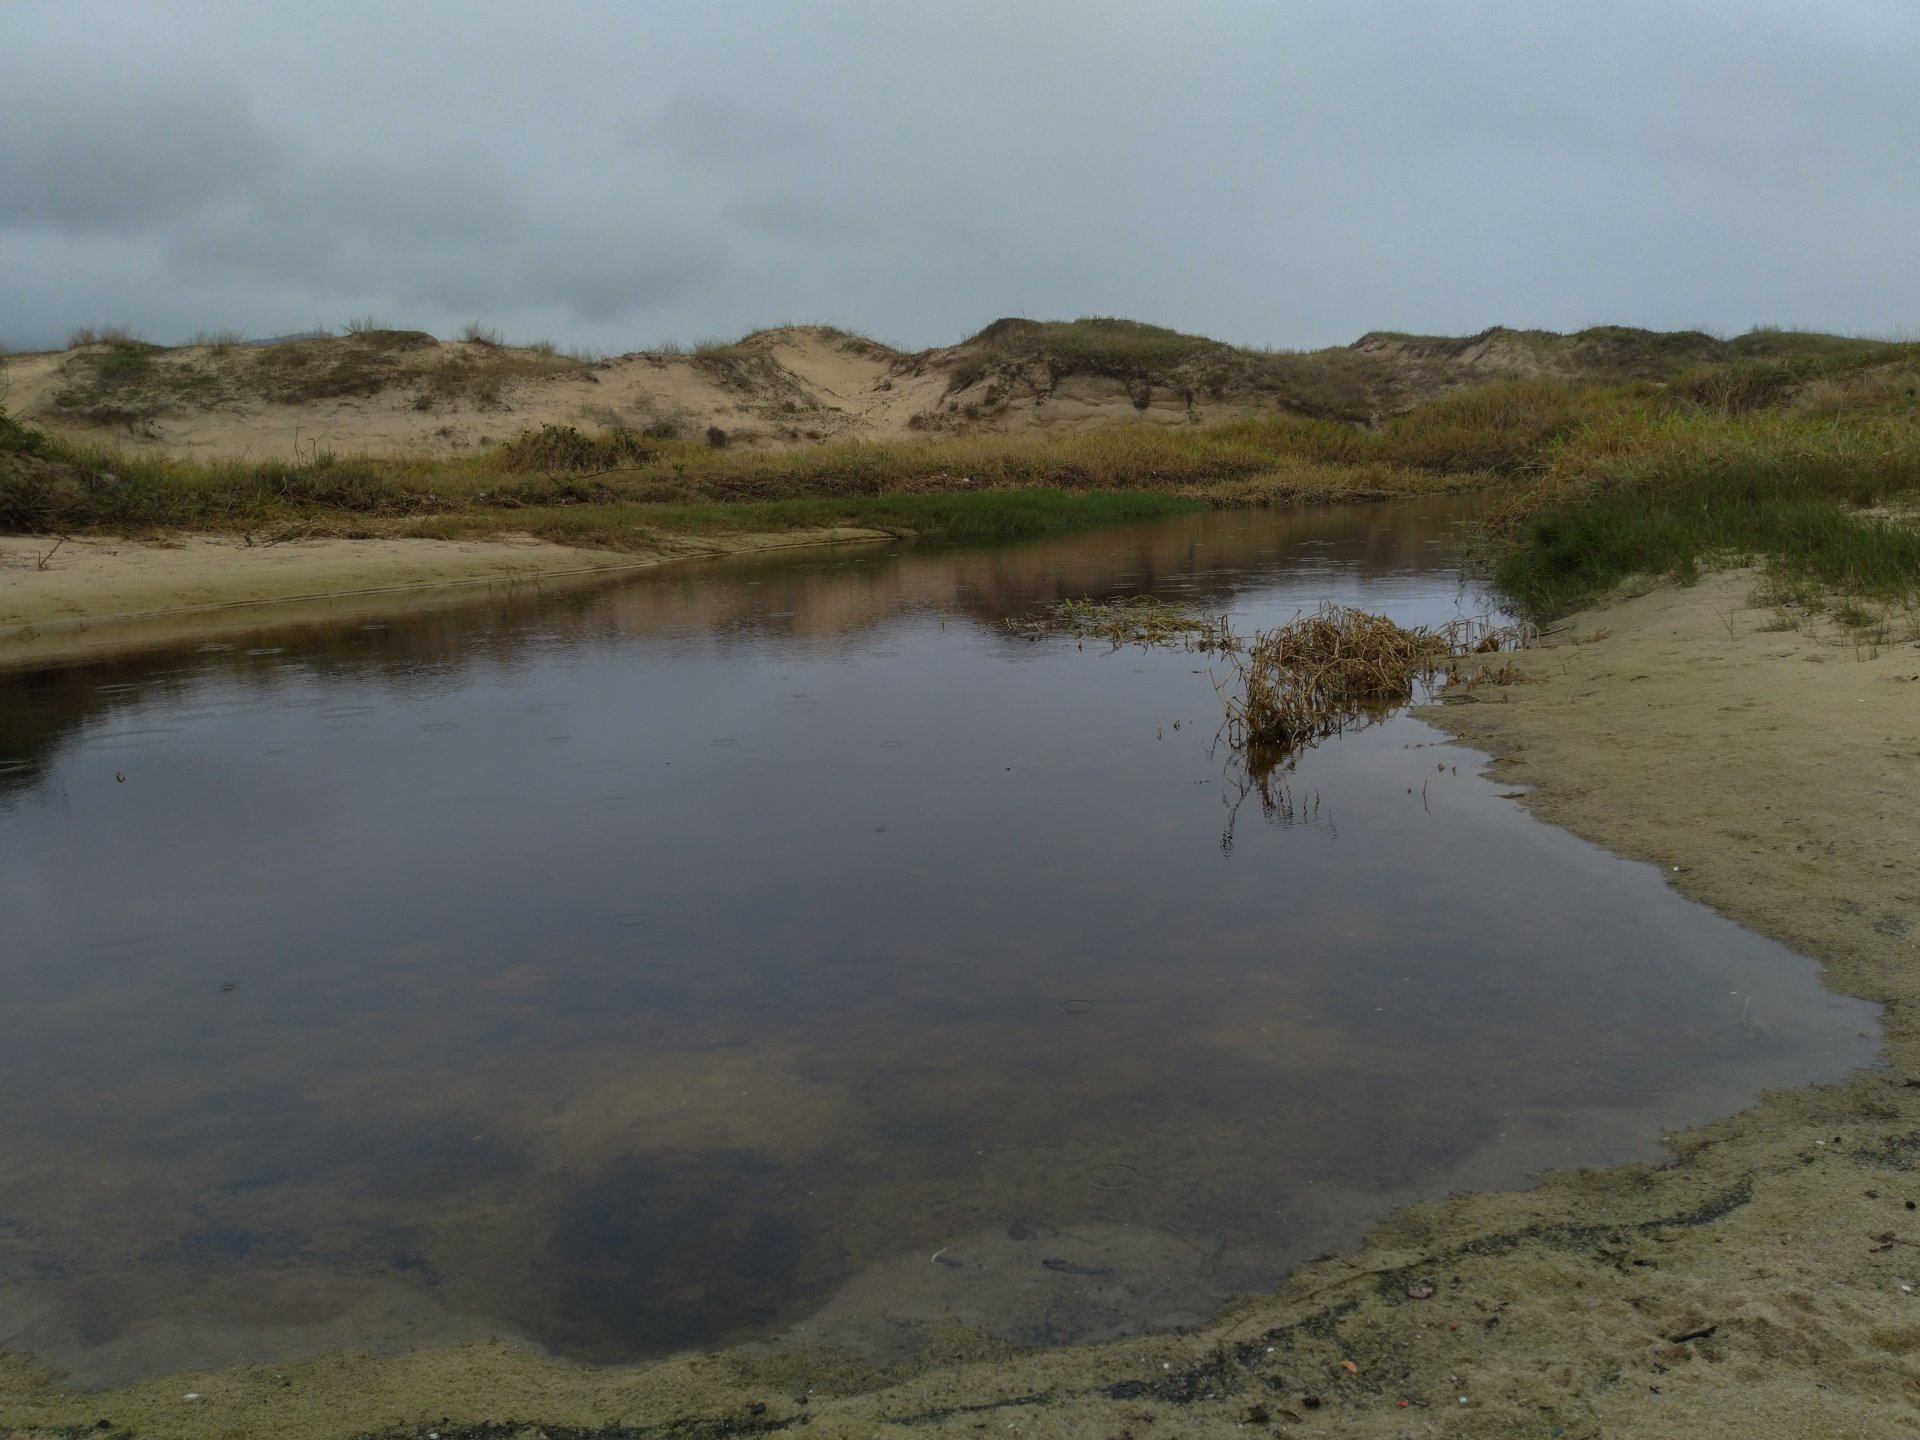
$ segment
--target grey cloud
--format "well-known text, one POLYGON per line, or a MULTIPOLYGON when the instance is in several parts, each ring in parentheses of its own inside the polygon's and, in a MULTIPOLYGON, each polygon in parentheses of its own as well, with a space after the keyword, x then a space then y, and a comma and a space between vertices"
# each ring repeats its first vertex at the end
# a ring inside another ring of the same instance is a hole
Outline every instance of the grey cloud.
POLYGON ((704 294, 727 274, 730 260, 723 246, 667 236, 639 237, 612 246, 561 231, 530 239, 512 275, 512 292, 537 305, 558 305, 573 319, 593 325, 622 320, 674 302, 679 297, 704 294))
POLYGON ((813 128, 798 116, 769 113, 752 98, 740 96, 700 96, 682 91, 675 92, 659 109, 642 121, 628 124, 625 132, 630 145, 644 153, 658 153, 688 164, 735 166, 772 156, 789 155, 808 146, 813 128))
POLYGON ((413 172, 376 161, 352 168, 303 158, 279 168, 270 182, 218 208, 153 229, 152 240, 166 272, 198 284, 289 290, 320 296, 339 295, 338 315, 342 317, 365 297, 373 297, 384 310, 484 311, 512 284, 516 250, 525 229, 514 194, 494 177, 472 169, 413 172))
POLYGON ((774 192, 735 199, 721 206, 721 217, 745 233, 767 240, 815 243, 845 242, 863 233, 863 222, 841 201, 819 195, 774 192))
POLYGON ((0 91, 0 226, 93 230, 134 228, 171 221, 256 189, 271 180, 279 150, 258 128, 241 93, 221 84, 170 91, 155 77, 137 85, 63 86, 48 91, 17 74, 0 91))
POLYGON ((742 330, 785 317, 842 321, 909 345, 944 342, 1002 313, 1118 312, 1249 342, 1333 344, 1373 327, 1468 331, 1493 323, 1566 327, 1597 321, 1736 329, 1763 319, 1884 332, 1920 324, 1920 282, 1905 241, 1920 225, 1920 186, 1908 152, 1920 121, 1920 8, 1845 0, 1621 0, 1606 6, 1539 5, 1536 0, 1220 1, 1174 10, 1150 0, 955 0, 935 6, 841 0, 724 9, 586 1, 538 10, 501 0, 232 7, 219 15, 172 0, 70 0, 0 9, 0 255, 30 284, 0 293, 0 342, 45 343, 74 321, 131 318, 162 340, 211 324, 283 329, 373 308, 392 322, 438 327, 477 317, 603 348, 742 330))

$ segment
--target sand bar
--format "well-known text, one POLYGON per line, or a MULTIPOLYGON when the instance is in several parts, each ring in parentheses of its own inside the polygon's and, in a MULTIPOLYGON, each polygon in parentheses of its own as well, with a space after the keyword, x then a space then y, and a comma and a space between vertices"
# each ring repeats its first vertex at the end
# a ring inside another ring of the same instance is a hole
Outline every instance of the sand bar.
POLYGON ((786 547, 884 539, 877 531, 842 529, 674 538, 660 549, 640 552, 571 547, 525 537, 473 540, 323 538, 252 544, 238 536, 189 536, 160 540, 0 536, 0 670, 30 668, 191 639, 213 639, 282 625, 470 601, 476 588, 587 582, 668 561, 786 547))

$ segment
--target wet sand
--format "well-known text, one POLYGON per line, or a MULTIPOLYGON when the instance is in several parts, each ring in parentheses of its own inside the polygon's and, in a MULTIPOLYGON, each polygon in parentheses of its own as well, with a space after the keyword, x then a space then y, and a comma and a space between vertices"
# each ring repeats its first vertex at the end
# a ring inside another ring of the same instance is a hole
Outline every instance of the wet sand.
POLYGON ((1920 1032, 1920 646, 1899 640, 1872 654, 1825 625, 1778 631, 1771 610, 1747 608, 1754 577, 1734 572, 1687 589, 1663 588, 1573 620, 1523 661, 1529 682, 1434 707, 1429 717, 1493 756, 1497 778, 1534 787, 1519 804, 1626 855, 1652 862, 1681 891, 1824 961, 1832 988, 1885 1003, 1886 1066, 1843 1086, 1779 1094, 1739 1116, 1670 1137, 1672 1164, 1553 1174, 1526 1193, 1460 1196, 1396 1213, 1359 1253, 1308 1265, 1275 1294, 1238 1301, 1220 1321, 1190 1333, 1026 1354, 958 1325, 933 1325, 918 1363, 884 1372, 802 1344, 758 1347, 634 1368, 581 1369, 508 1346, 481 1344, 382 1360, 357 1355, 156 1380, 121 1391, 75 1396, 21 1358, 0 1359, 0 1422, 18 1434, 97 1423, 146 1435, 511 1435, 516 1421, 621 1434, 698 1422, 687 1434, 757 1434, 803 1422, 809 1435, 1213 1435, 1273 1429, 1348 1436, 1890 1436, 1920 1428, 1920 1209, 1920 1032))

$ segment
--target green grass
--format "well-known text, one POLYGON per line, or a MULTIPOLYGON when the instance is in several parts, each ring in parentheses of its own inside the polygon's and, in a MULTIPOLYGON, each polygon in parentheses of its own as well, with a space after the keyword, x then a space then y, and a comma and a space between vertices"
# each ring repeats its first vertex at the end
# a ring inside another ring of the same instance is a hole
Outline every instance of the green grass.
MULTIPOLYGON (((586 506, 532 507, 515 512, 513 529, 558 543, 621 549, 645 548, 674 536, 710 536, 860 528, 902 537, 926 537, 968 542, 1011 540, 1201 510, 1206 504, 1199 499, 1144 491, 1067 494, 1049 489, 960 494, 900 494, 865 497, 815 497, 728 503, 615 503, 586 506)), ((499 523, 490 516, 469 511, 421 518, 402 527, 401 533, 439 538, 457 538, 499 533, 499 523)))
POLYGON ((36 533, 243 530, 293 524, 350 533, 418 532, 429 519, 444 534, 596 532, 605 537, 674 530, 692 533, 844 524, 967 537, 1036 533, 1201 506, 1366 498, 1456 489, 1493 478, 1389 465, 1370 456, 1366 436, 1332 424, 1278 418, 1213 427, 1171 428, 1146 424, 1042 437, 991 435, 880 445, 849 442, 785 451, 751 451, 621 431, 590 435, 568 427, 547 427, 486 451, 459 457, 313 455, 299 462, 187 461, 144 452, 88 447, 14 426, 0 434, 0 452, 32 444, 36 452, 0 465, 0 531, 36 533))
POLYGON ((975 434, 904 443, 844 441, 790 450, 717 449, 702 443, 613 432, 591 437, 569 427, 544 427, 465 464, 463 482, 495 490, 511 484, 522 501, 545 485, 578 485, 583 474, 609 499, 756 501, 811 494, 876 495, 902 490, 949 491, 1047 488, 1068 491, 1213 489, 1314 468, 1325 489, 1406 490, 1458 488, 1441 471, 1393 466, 1362 431, 1331 423, 1278 417, 1189 428, 1142 424, 1060 434, 975 434))
POLYGON ((1543 617, 1562 615, 1597 599, 1631 574, 1651 573, 1694 579, 1705 564, 1721 560, 1763 560, 1774 570, 1801 577, 1835 593, 1899 600, 1911 596, 1920 582, 1920 529, 1860 516, 1833 497, 1773 496, 1750 502, 1700 504, 1684 493, 1657 494, 1619 493, 1573 505, 1563 504, 1534 516, 1495 567, 1495 582, 1528 612, 1543 617))
POLYGON ((1705 566, 1730 561, 1762 561, 1782 580, 1846 595, 1887 599, 1909 598, 1920 586, 1920 526, 1862 512, 1867 506, 1920 493, 1920 425, 1883 416, 1848 424, 1781 414, 1735 418, 1683 413, 1656 420, 1638 416, 1585 431, 1562 448, 1540 489, 1504 522, 1497 543, 1494 579, 1522 608, 1538 616, 1556 616, 1593 601, 1633 573, 1670 574, 1689 581, 1705 566))

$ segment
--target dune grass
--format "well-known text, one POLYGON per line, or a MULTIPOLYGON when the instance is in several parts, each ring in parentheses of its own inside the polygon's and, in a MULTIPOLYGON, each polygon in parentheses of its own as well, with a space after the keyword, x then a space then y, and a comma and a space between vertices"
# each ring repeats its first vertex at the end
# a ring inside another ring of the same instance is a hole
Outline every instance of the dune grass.
POLYGON ((1381 409, 1388 367, 1375 358, 1344 347, 1311 352, 1256 350, 1141 322, 1111 317, 1086 317, 1071 321, 997 320, 964 342, 947 378, 950 395, 989 381, 982 398, 991 405, 1015 374, 1030 369, 1042 371, 1055 383, 1070 376, 1100 376, 1125 382, 1143 410, 1157 392, 1184 397, 1188 403, 1254 394, 1281 396, 1290 411, 1351 423, 1371 420, 1381 409))
POLYGON ((1072 321, 1037 321, 1015 318, 1001 318, 979 331, 966 342, 979 346, 990 359, 1017 359, 1036 354, 1048 357, 1062 373, 1099 373, 1125 376, 1139 373, 1166 372, 1195 356, 1233 350, 1223 342, 1142 322, 1111 317, 1086 317, 1072 321))
POLYGON ((934 538, 963 542, 1005 541, 1206 509, 1203 500, 1148 491, 1068 493, 1050 490, 1016 490, 961 494, 898 494, 734 502, 634 503, 529 507, 513 513, 511 526, 502 524, 497 512, 466 510, 416 518, 395 527, 393 533, 436 538, 481 538, 507 530, 573 546, 639 550, 661 545, 678 536, 699 538, 738 534, 774 534, 859 529, 900 537, 934 538))
MULTIPOLYGON (((998 320, 962 343, 948 372, 949 394, 971 390, 970 401, 988 410, 1015 389, 1016 376, 1042 370, 1055 382, 1072 375, 1100 375, 1125 382, 1142 408, 1170 394, 1193 404, 1259 395, 1296 414, 1372 426, 1457 383, 1470 353, 1494 346, 1498 365, 1593 386, 1668 381, 1681 374, 1746 368, 1749 384, 1767 366, 1778 372, 1780 387, 1800 383, 1824 370, 1871 362, 1901 348, 1891 342, 1773 328, 1726 340, 1697 331, 1662 332, 1622 326, 1596 326, 1571 334, 1499 328, 1464 338, 1374 332, 1352 346, 1300 351, 1247 348, 1159 326, 1109 317, 1087 317, 1072 321, 998 320)), ((1452 463, 1459 470, 1482 468, 1472 455, 1460 455, 1452 463)))
MULTIPOLYGON (((524 528, 533 510, 649 505, 661 523, 714 528, 726 513, 744 517, 733 528, 753 528, 801 502, 825 502, 806 513, 876 516, 886 525, 910 523, 898 505, 912 503, 912 520, 952 533, 977 524, 967 516, 1019 513, 1023 529, 1042 523, 1032 491, 1084 496, 1183 495, 1193 504, 1241 505, 1307 499, 1374 498, 1487 484, 1492 476, 1393 465, 1374 458, 1345 426, 1276 418, 1212 428, 1141 425, 1041 437, 988 435, 888 444, 845 442, 789 451, 742 450, 620 431, 591 436, 567 427, 547 427, 481 453, 457 457, 312 455, 301 461, 191 461, 81 445, 41 435, 37 461, 9 466, 0 477, 0 530, 34 533, 249 528, 278 522, 332 520, 361 526, 461 514, 463 534, 524 528)), ((1095 517, 1101 508, 1087 505, 1072 513, 1095 517)))
POLYGON ((153 417, 174 410, 258 402, 295 405, 344 397, 369 397, 394 388, 411 392, 417 410, 436 410, 463 402, 482 410, 498 407, 511 384, 581 370, 589 361, 561 354, 549 343, 507 348, 493 330, 468 325, 464 343, 444 344, 425 332, 384 328, 374 316, 350 319, 341 335, 325 333, 248 345, 237 331, 201 333, 190 346, 171 349, 147 343, 120 329, 74 331, 72 352, 61 361, 63 384, 47 405, 50 413, 65 421, 138 428, 153 417))
MULTIPOLYGON (((595 434, 553 425, 464 456, 310 454, 298 462, 198 462, 86 446, 0 421, 0 531, 42 533, 298 528, 306 533, 481 535, 520 532, 607 546, 656 545, 662 536, 845 527, 983 539, 1042 533, 1193 508, 1364 499, 1482 488, 1505 492, 1485 548, 1492 575, 1518 608, 1541 618, 1579 607, 1635 572, 1689 576, 1725 560, 1764 561, 1790 583, 1843 595, 1907 599, 1920 587, 1920 530, 1900 517, 1920 493, 1920 347, 1775 333, 1725 361, 1677 367, 1665 380, 1509 379, 1455 391, 1372 427, 1276 412, 1214 425, 1131 424, 1072 433, 958 434, 894 443, 845 442, 769 451, 622 430, 595 434)), ((430 337, 367 328, 322 348, 274 347, 296 386, 348 384, 365 351, 419 350, 429 374, 448 355, 430 337)), ((1081 338, 1133 355, 1168 353, 1195 338, 1114 322, 1082 322, 1081 338)), ((139 342, 99 341, 86 363, 134 371, 155 359, 139 342)), ((1590 343, 1644 345, 1646 332, 1593 332, 1590 343)), ((1743 346, 1698 335, 1689 345, 1743 346)))
POLYGON ((1920 495, 1920 428, 1909 417, 1875 416, 1850 422, 1788 414, 1736 416, 1681 414, 1655 419, 1639 415, 1592 427, 1563 444, 1543 483, 1496 524, 1494 575, 1499 586, 1531 613, 1549 617, 1579 608, 1634 574, 1672 574, 1689 581, 1707 564, 1763 561, 1779 575, 1841 594, 1891 600, 1911 597, 1920 587, 1920 525, 1867 508, 1920 495))

